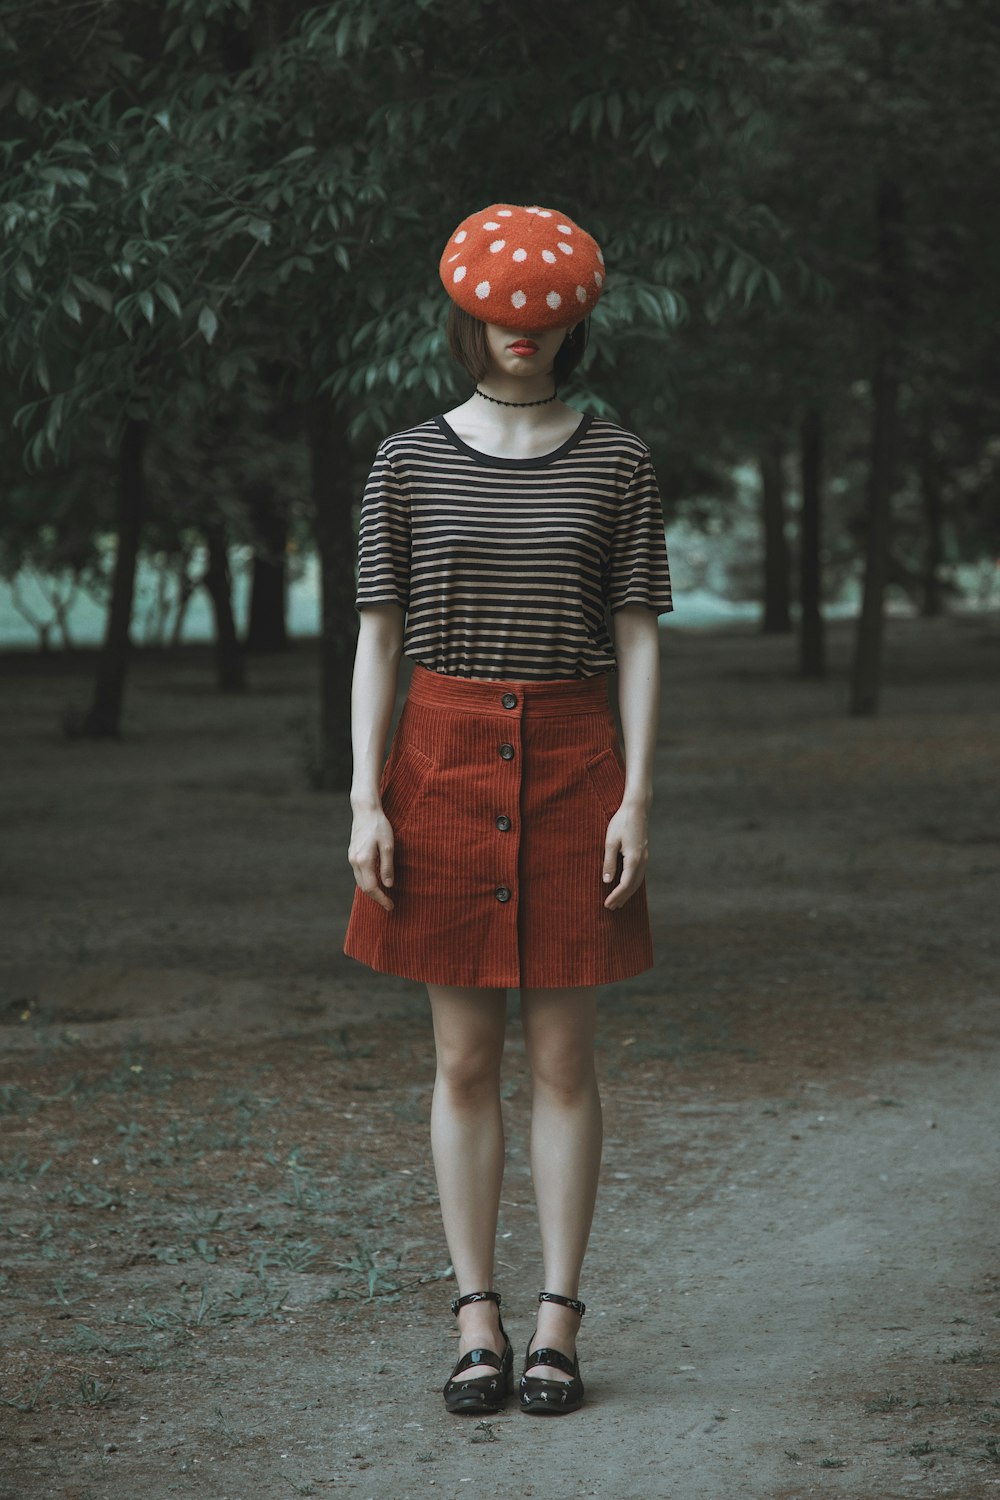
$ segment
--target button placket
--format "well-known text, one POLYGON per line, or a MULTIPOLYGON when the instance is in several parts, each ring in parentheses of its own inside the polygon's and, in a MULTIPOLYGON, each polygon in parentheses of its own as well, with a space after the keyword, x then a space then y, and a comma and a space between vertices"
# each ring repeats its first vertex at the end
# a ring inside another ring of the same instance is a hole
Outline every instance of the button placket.
MULTIPOLYGON (((516 874, 518 850, 516 840, 503 842, 504 857, 500 862, 501 867, 497 872, 498 880, 494 890, 494 897, 501 906, 515 903, 516 874)), ((502 794, 504 802, 510 798, 519 801, 520 764, 518 760, 519 736, 516 730, 511 740, 503 740, 498 747, 499 758, 508 765, 515 774, 514 785, 509 784, 507 776, 502 777, 504 789, 502 794)), ((514 712, 521 708, 518 695, 512 692, 503 692, 499 698, 500 707, 506 712, 514 712)), ((494 814, 494 825, 499 834, 509 834, 513 828, 513 820, 507 813, 494 814)), ((519 726, 521 712, 515 712, 514 717, 519 726)), ((516 943, 516 925, 511 931, 516 943)))

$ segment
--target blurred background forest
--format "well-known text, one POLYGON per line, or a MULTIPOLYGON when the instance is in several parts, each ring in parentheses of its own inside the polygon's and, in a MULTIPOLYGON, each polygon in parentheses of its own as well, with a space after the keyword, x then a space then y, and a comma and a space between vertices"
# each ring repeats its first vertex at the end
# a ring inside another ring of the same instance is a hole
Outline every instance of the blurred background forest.
POLYGON ((134 0, 8 1, 0 11, 2 449, 0 453, 0 644, 64 653, 85 645, 87 610, 102 617, 90 708, 65 716, 67 735, 120 735, 130 651, 172 652, 207 602, 220 690, 240 692, 253 654, 288 651, 293 634, 320 633, 314 785, 343 788, 350 772, 345 707, 355 638, 354 551, 360 490, 380 437, 464 399, 466 379, 448 360, 437 258, 451 226, 475 207, 500 200, 561 206, 602 243, 610 272, 584 364, 564 398, 621 422, 649 442, 661 481, 677 590, 677 627, 743 612, 768 633, 789 633, 803 677, 825 674, 824 624, 835 612, 857 617, 846 713, 878 711, 885 614, 997 609, 1000 541, 1000 269, 993 148, 1000 129, 1000 15, 989 0, 625 0, 621 3, 442 0, 134 0))

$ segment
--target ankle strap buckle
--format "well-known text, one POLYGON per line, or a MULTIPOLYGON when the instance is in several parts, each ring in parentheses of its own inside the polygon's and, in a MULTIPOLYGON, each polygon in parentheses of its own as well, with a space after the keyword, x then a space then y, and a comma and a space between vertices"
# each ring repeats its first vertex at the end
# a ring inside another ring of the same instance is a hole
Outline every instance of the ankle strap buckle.
POLYGON ((538 1295, 538 1302, 553 1302, 568 1307, 578 1313, 581 1319, 587 1309, 583 1301, 547 1291, 541 1291, 538 1295))
POLYGON ((495 1302, 498 1308, 501 1304, 501 1295, 497 1292, 492 1290, 474 1291, 455 1298, 450 1303, 452 1312, 456 1317, 460 1308, 477 1302, 490 1301, 495 1302))

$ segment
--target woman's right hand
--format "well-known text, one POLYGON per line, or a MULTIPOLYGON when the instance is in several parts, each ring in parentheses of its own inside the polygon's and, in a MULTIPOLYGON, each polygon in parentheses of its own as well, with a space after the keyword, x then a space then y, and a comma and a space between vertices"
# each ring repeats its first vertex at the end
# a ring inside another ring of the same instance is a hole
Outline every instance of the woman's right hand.
POLYGON ((358 888, 388 912, 394 911, 394 905, 385 888, 392 887, 394 876, 394 839, 392 827, 380 806, 354 811, 348 858, 354 871, 358 888))

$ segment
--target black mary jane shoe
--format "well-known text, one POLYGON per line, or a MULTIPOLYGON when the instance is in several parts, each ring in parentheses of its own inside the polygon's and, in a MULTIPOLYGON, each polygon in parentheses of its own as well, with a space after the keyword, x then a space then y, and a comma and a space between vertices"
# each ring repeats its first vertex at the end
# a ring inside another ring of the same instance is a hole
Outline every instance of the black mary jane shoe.
MULTIPOLYGON (((449 1412, 462 1415, 485 1414, 499 1411, 514 1387, 513 1364, 513 1348, 499 1319, 500 1332, 505 1343, 502 1355, 489 1348, 475 1348, 460 1357, 443 1389, 445 1404, 449 1412), (464 1380, 460 1378, 463 1371, 482 1364, 494 1367, 498 1373, 464 1380)), ((455 1317, 463 1306, 480 1301, 494 1301, 499 1309, 501 1301, 500 1294, 494 1291, 477 1291, 454 1299, 450 1306, 455 1317)))
MULTIPOLYGON (((577 1355, 572 1361, 563 1352, 552 1347, 541 1347, 526 1354, 526 1360, 519 1386, 519 1401, 521 1409, 529 1414, 544 1415, 559 1415, 577 1410, 583 1403, 584 1389, 577 1355), (572 1378, 567 1382, 532 1376, 528 1373, 531 1369, 545 1365, 559 1368, 572 1378)), ((582 1317, 586 1309, 583 1301, 544 1291, 539 1293, 538 1300, 554 1302, 571 1308, 582 1317)))

